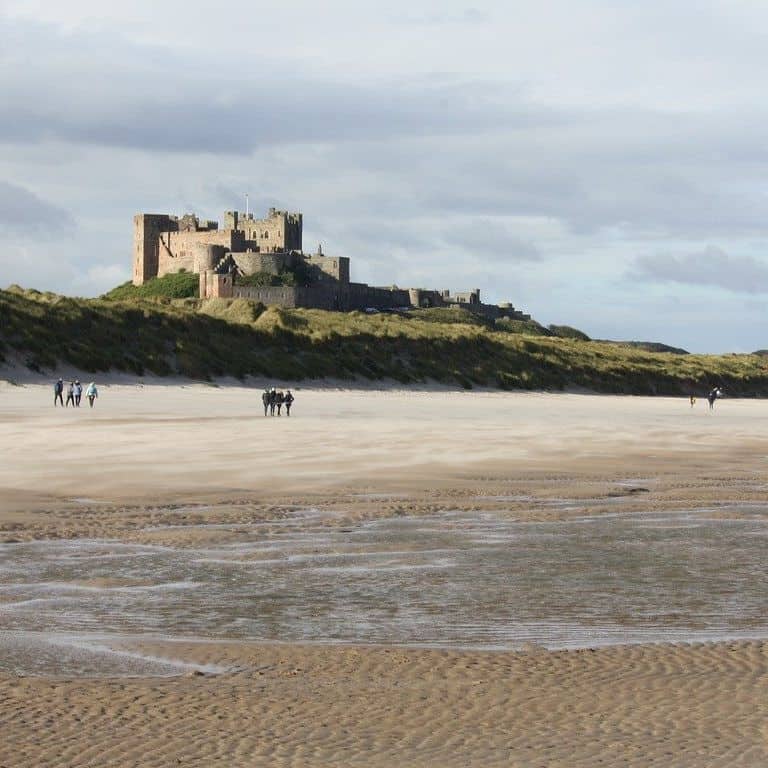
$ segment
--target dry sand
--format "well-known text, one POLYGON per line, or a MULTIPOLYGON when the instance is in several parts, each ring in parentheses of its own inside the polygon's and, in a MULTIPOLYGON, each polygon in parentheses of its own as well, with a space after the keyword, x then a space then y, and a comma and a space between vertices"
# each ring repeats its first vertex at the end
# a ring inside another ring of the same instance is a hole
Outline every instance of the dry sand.
MULTIPOLYGON (((192 528, 199 522, 249 522, 309 503, 338 513, 338 523, 379 515, 416 515, 445 508, 474 510, 495 505, 520 517, 557 520, 570 513, 546 502, 552 498, 625 499, 624 510, 675 509, 735 500, 764 502, 768 402, 725 400, 711 414, 703 401, 691 409, 686 400, 570 395, 298 389, 292 418, 263 418, 258 389, 203 386, 102 386, 95 409, 53 409, 51 386, 0 386, 0 541, 72 537, 107 537, 185 547, 190 541, 232 539, 238 532, 192 528), (175 529, 148 529, 172 521, 175 529)), ((562 651, 493 652, 231 643, 142 643, 142 653, 228 667, 224 674, 137 679, 0 678, 0 766, 572 766, 766 766, 768 643, 756 642, 648 645, 562 651)))

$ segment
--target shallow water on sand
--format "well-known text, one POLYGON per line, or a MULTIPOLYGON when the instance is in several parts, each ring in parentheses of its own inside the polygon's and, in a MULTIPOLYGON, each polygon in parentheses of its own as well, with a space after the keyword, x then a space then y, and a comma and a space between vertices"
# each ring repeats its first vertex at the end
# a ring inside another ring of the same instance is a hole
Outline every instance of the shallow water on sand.
POLYGON ((765 568, 768 504, 729 508, 739 519, 719 519, 711 509, 646 514, 615 512, 554 522, 520 522, 490 513, 456 513, 375 520, 339 528, 313 510, 294 518, 237 527, 237 542, 181 548, 80 540, 0 545, 0 670, 29 673, 82 674, 175 674, 189 667, 115 649, 118 639, 142 637, 374 643, 485 648, 517 648, 528 642, 556 648, 632 642, 683 641, 768 636, 768 575, 765 568))

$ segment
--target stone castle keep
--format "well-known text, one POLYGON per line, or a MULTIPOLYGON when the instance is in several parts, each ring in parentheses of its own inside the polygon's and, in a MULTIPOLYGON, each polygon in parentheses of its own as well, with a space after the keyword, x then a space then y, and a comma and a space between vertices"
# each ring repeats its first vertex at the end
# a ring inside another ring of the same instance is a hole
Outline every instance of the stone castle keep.
POLYGON ((481 303, 479 290, 453 294, 446 290, 432 290, 420 288, 375 287, 350 281, 349 257, 325 256, 320 250, 315 254, 304 253, 302 242, 303 215, 271 208, 265 218, 257 219, 253 215, 230 211, 224 213, 223 229, 215 221, 203 220, 192 214, 179 217, 163 214, 139 214, 134 217, 133 283, 138 286, 152 278, 183 271, 200 274, 200 297, 244 298, 272 305, 346 311, 352 310, 439 307, 463 307, 492 318, 505 317, 529 319, 509 304, 491 305, 481 303), (307 278, 306 285, 266 286, 242 284, 248 277, 261 273, 276 275, 298 268, 307 278))

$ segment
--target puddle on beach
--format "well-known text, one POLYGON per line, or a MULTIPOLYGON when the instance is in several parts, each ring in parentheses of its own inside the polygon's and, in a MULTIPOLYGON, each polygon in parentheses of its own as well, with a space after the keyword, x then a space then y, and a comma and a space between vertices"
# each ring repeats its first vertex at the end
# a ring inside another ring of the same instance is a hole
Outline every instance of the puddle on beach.
POLYGON ((258 641, 401 644, 414 646, 513 649, 530 642, 552 649, 618 643, 768 637, 768 588, 763 539, 768 533, 768 508, 749 504, 716 510, 739 515, 724 520, 713 516, 713 508, 651 514, 616 512, 549 522, 518 522, 487 511, 382 519, 337 527, 318 511, 257 524, 232 526, 238 541, 177 548, 103 541, 47 541, 0 545, 0 670, 13 673, 73 675, 176 674, 195 667, 134 652, 137 639, 203 638, 258 641))

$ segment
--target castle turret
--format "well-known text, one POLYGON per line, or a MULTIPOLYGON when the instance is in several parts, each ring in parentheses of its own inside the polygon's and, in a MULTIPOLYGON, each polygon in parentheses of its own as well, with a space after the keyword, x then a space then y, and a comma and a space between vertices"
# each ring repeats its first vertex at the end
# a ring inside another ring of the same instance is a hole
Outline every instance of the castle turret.
POLYGON ((134 216, 133 257, 133 285, 140 285, 150 278, 157 276, 159 264, 159 236, 161 232, 169 230, 172 226, 170 216, 163 214, 138 214, 134 216))

